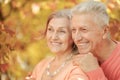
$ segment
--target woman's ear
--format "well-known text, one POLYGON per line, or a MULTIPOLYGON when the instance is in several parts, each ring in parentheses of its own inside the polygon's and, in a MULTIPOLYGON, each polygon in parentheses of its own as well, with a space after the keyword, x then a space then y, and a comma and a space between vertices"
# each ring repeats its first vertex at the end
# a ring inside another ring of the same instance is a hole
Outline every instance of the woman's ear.
POLYGON ((106 39, 108 37, 109 33, 109 26, 104 26, 103 37, 103 39, 106 39))

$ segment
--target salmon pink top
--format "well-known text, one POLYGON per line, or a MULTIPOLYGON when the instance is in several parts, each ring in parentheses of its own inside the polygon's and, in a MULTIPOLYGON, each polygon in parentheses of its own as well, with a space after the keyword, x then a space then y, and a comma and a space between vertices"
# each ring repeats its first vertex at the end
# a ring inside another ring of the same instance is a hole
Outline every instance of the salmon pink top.
MULTIPOLYGON (((54 80, 89 80, 87 76, 88 75, 84 75, 86 74, 81 70, 79 66, 75 65, 74 64, 72 61, 71 62, 67 64, 68 65, 64 67, 60 73, 56 76, 54 80)), ((46 68, 51 60, 53 59, 50 58, 48 58, 43 60, 35 67, 34 71, 33 69, 32 77, 36 79, 34 80, 42 80, 42 77, 43 73, 46 69, 46 68)))
POLYGON ((101 68, 102 68, 105 74, 108 79, 109 80, 120 80, 120 43, 118 43, 116 48, 114 50, 109 58, 102 64, 101 63, 101 68))
MULTIPOLYGON (((109 58, 103 63, 101 64, 101 68, 102 68, 104 73, 107 78, 108 79, 105 79, 104 76, 103 78, 101 74, 101 79, 100 80, 120 80, 120 43, 118 43, 116 47, 113 51, 109 58)), ((100 75, 102 71, 100 71, 100 67, 99 69, 97 69, 93 71, 87 73, 88 77, 92 80, 93 78, 100 77, 100 75)))

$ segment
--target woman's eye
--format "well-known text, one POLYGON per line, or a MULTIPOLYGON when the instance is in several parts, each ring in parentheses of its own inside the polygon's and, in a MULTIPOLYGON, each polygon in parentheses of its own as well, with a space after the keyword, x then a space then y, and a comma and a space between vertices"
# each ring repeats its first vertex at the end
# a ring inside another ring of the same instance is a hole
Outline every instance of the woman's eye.
POLYGON ((48 28, 48 31, 52 31, 52 29, 50 28, 48 28))
POLYGON ((72 29, 72 33, 73 33, 77 30, 74 29, 72 29))

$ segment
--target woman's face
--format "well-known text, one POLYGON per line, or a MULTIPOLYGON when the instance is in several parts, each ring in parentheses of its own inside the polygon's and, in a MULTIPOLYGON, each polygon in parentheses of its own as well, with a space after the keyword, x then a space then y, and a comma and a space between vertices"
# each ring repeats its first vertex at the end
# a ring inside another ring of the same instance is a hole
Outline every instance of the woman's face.
POLYGON ((48 46, 53 53, 63 53, 69 50, 71 50, 73 42, 70 29, 70 23, 68 19, 63 17, 59 18, 55 18, 51 19, 51 20, 48 25, 46 37, 48 46))

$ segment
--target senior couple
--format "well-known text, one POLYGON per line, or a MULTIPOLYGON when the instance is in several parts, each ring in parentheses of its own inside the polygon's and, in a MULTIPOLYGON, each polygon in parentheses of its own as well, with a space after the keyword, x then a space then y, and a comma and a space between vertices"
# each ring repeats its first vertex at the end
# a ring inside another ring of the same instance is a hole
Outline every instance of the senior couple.
POLYGON ((48 20, 46 24, 45 35, 44 33, 48 46, 53 54, 56 56, 52 57, 46 58, 41 61, 37 65, 33 70, 32 75, 28 77, 25 78, 28 80, 120 80, 120 63, 119 65, 120 59, 120 43, 111 39, 109 29, 109 17, 106 11, 106 7, 105 6, 102 2, 94 1, 87 1, 79 4, 74 7, 70 10, 63 10, 56 12, 52 13, 48 18, 48 20))

